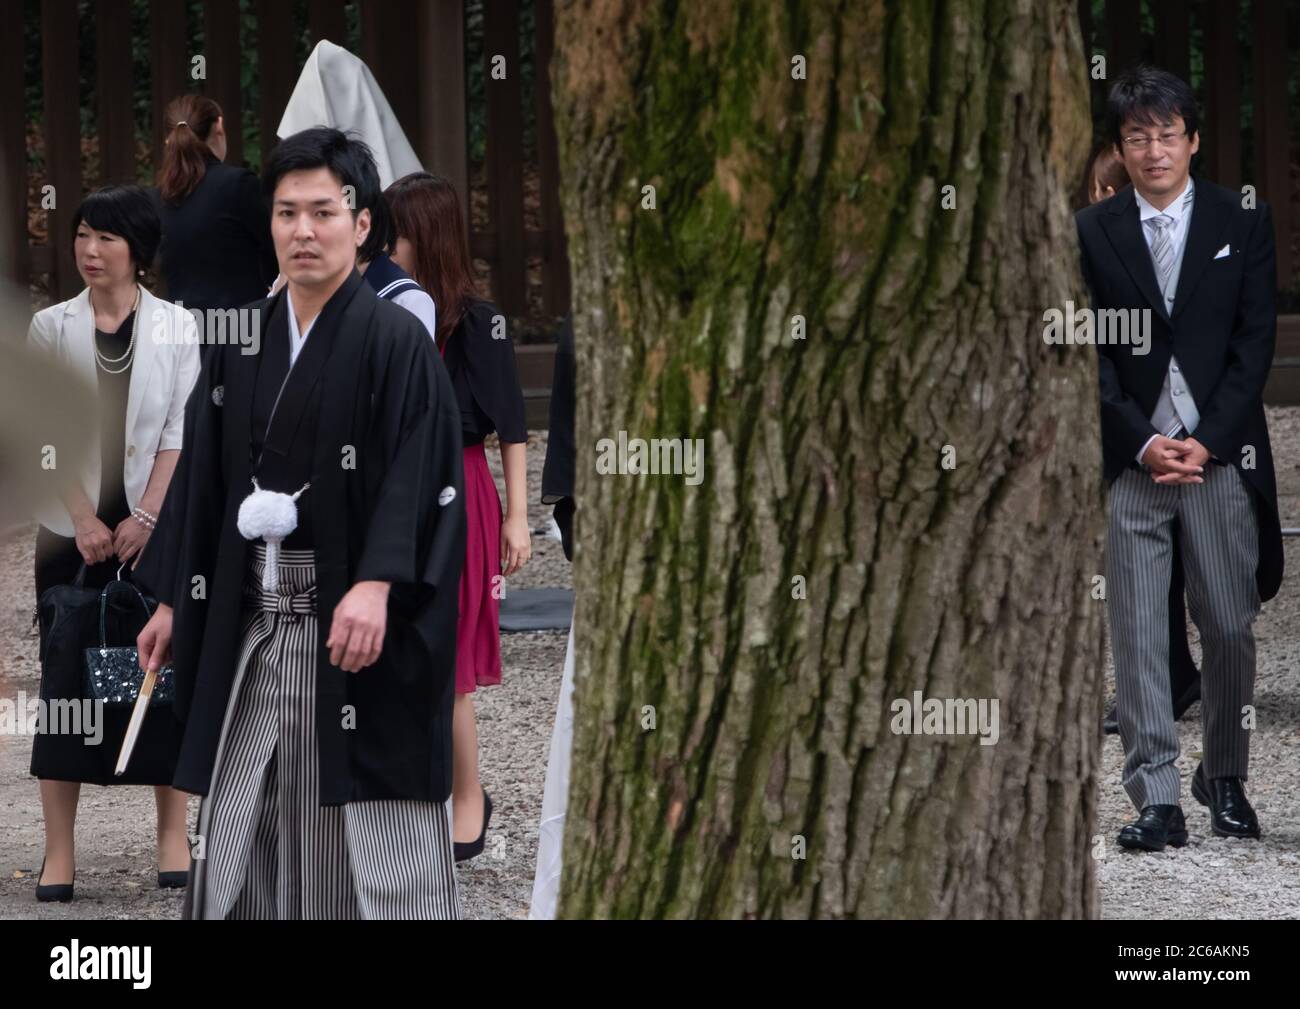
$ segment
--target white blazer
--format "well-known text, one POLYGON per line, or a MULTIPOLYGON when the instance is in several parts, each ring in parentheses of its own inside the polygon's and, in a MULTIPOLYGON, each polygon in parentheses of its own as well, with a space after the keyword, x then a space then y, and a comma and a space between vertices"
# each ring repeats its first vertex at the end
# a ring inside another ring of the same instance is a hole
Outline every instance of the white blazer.
MULTIPOLYGON (((200 363, 197 325, 188 310, 155 297, 141 286, 134 354, 129 383, 125 431, 124 488, 128 505, 134 510, 146 489, 157 452, 182 448, 184 406, 199 374, 200 363)), ((99 388, 94 341, 94 315, 88 288, 74 298, 40 311, 33 317, 28 334, 29 345, 54 355, 93 388, 99 388)), ((35 517, 55 534, 70 537, 74 534, 72 519, 61 499, 44 504, 35 517)), ((94 507, 98 510, 101 475, 101 455, 97 441, 88 453, 80 484, 94 507)))

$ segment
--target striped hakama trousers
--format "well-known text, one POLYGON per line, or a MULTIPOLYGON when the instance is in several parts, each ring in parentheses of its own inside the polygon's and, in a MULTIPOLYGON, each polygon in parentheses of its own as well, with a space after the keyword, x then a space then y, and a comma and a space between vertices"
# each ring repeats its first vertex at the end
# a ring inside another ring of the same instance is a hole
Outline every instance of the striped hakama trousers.
POLYGON ((1200 632, 1203 649, 1202 669, 1203 767, 1207 777, 1248 777, 1250 730, 1244 715, 1253 701, 1256 655, 1252 624, 1261 609, 1255 574, 1258 561, 1258 526, 1251 492, 1233 465, 1206 464, 1202 484, 1157 485, 1146 472, 1126 468, 1109 488, 1106 597, 1117 688, 1117 714, 1125 758, 1122 783, 1135 807, 1180 803, 1179 738, 1172 711, 1169 670, 1168 594, 1172 570, 1171 524, 1178 520, 1190 615, 1200 632))
POLYGON ((203 857, 193 860, 187 916, 205 919, 453 919, 460 915, 452 849, 450 804, 415 800, 380 800, 321 807, 315 705, 317 646, 316 585, 313 551, 280 549, 277 592, 262 592, 265 546, 254 544, 245 578, 241 652, 221 734, 210 790, 200 807, 199 832, 203 857))

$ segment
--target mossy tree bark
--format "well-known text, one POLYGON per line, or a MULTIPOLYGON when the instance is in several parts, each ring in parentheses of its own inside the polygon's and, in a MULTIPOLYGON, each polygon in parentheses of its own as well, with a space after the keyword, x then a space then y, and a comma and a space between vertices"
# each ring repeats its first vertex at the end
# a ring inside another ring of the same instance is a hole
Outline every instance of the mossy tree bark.
POLYGON ((576 726, 561 911, 567 917, 1095 916, 1092 857, 1102 654, 1100 606, 1088 592, 1099 569, 1102 522, 1095 358, 1090 348, 1045 346, 1042 312, 1083 296, 1068 200, 1088 145, 1086 67, 1072 0, 680 2, 589 0, 558 4, 554 78, 575 310, 579 376, 576 726), (919 690, 927 697, 999 699, 1000 741, 893 733, 890 702, 919 690), (597 475, 595 443, 628 436, 704 439, 705 478, 597 475))

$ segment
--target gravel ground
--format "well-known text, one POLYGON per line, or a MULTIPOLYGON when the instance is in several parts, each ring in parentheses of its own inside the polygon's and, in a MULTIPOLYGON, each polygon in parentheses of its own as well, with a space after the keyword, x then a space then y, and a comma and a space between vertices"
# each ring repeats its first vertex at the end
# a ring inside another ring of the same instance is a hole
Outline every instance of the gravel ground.
MULTIPOLYGON (((1184 792, 1191 838, 1187 847, 1154 855, 1122 854, 1113 838, 1134 813, 1119 783, 1123 755, 1117 737, 1106 737, 1103 751, 1098 836, 1105 844, 1098 874, 1105 918, 1247 918, 1300 917, 1300 632, 1300 596, 1291 577, 1277 598, 1265 605, 1256 627, 1259 659, 1256 699, 1259 719, 1248 792, 1260 816, 1264 837, 1259 843, 1215 838, 1209 831, 1207 813, 1184 792)), ((485 855, 458 868, 464 915, 475 918, 520 918, 526 916, 530 896, 546 758, 565 648, 565 632, 503 634, 503 685, 478 693, 482 775, 496 807, 485 855)), ((30 739, 0 735, 0 918, 169 918, 179 915, 180 894, 155 889, 152 799, 147 788, 86 788, 79 813, 77 899, 72 905, 36 905, 32 893, 42 850, 42 821, 36 782, 27 773, 30 739)), ((33 533, 29 530, 0 546, 0 698, 37 691, 36 637, 29 627, 32 606, 31 553, 33 533)), ((1300 461, 1300 409, 1269 409, 1284 526, 1300 526, 1300 461)), ((558 542, 534 534, 534 559, 510 584, 518 588, 570 584, 569 569, 558 542)), ((528 459, 531 525, 544 525, 550 510, 538 505, 545 433, 531 436, 528 459)), ((1181 724, 1183 774, 1190 777, 1200 753, 1199 705, 1181 724)), ((1290 564, 1300 563, 1294 541, 1289 541, 1290 564)), ((499 457, 488 452, 500 486, 499 457)), ((1108 687, 1113 693, 1113 672, 1107 668, 1108 687)))
MULTIPOLYGON (((176 918, 180 915, 181 892, 157 890, 152 790, 144 787, 84 787, 78 815, 76 900, 70 905, 35 903, 34 889, 43 849, 42 817, 37 782, 28 774, 31 738, 0 734, 0 919, 51 918, 82 919, 176 918)), ((545 769, 567 638, 565 631, 504 634, 502 640, 503 684, 477 693, 482 779, 493 798, 494 812, 484 855, 457 868, 464 916, 469 918, 525 918, 530 900, 545 769)), ((16 700, 18 690, 34 697, 40 688, 36 633, 29 625, 34 602, 32 579, 34 525, 0 544, 0 697, 16 700)), ((559 542, 534 533, 532 561, 509 581, 508 589, 571 585, 569 567, 559 542)), ((529 519, 534 527, 547 524, 551 509, 538 504, 546 435, 532 433, 528 447, 529 519)), ((497 451, 490 445, 488 456, 501 494, 505 495, 497 451)), ((191 831, 197 812, 197 800, 191 800, 191 831)))

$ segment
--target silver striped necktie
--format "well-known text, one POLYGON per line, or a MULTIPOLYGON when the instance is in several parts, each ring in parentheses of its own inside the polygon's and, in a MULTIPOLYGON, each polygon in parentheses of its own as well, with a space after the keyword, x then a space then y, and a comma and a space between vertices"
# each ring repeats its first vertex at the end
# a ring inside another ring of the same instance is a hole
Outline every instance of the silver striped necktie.
POLYGON ((1154 228, 1154 234, 1151 246, 1151 252, 1156 269, 1159 288, 1163 296, 1168 297, 1167 289, 1175 260, 1175 252, 1173 242, 1170 236, 1170 229, 1174 223, 1173 218, 1165 213, 1151 219, 1150 222, 1154 228))
MULTIPOLYGON (((1169 290, 1171 277, 1176 257, 1170 230, 1175 222, 1172 216, 1164 213, 1148 220, 1154 230, 1151 246, 1151 253, 1156 268, 1159 287, 1168 313, 1172 312, 1169 298, 1175 293, 1169 290)), ((1170 401, 1170 410, 1172 416, 1166 421, 1164 433, 1167 437, 1176 438, 1185 428, 1177 410, 1170 401)), ((1185 214, 1192 201, 1193 191, 1189 189, 1183 200, 1183 210, 1185 214)), ((1168 375, 1166 381, 1166 392, 1168 385, 1168 375)))
MULTIPOLYGON (((1176 258, 1175 251, 1170 231, 1175 222, 1172 216, 1163 213, 1148 220, 1154 230, 1151 246, 1151 253, 1157 272, 1157 278, 1162 295, 1167 299, 1175 293, 1168 290, 1169 284, 1176 258)), ((1192 202, 1193 191, 1190 187, 1182 200, 1182 208, 1185 215, 1192 202)))

